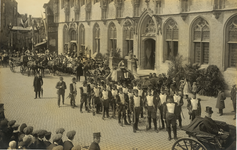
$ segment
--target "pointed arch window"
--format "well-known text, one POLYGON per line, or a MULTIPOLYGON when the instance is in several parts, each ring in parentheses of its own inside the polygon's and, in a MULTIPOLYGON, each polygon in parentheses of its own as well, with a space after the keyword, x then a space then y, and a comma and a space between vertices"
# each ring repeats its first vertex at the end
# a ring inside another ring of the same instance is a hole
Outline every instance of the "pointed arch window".
POLYGON ((193 25, 193 43, 194 57, 194 61, 195 63, 204 64, 208 64, 209 62, 209 43, 210 31, 208 22, 201 18, 197 20, 196 20, 194 24, 193 25))
POLYGON ((178 54, 178 41, 179 31, 177 23, 172 19, 170 20, 166 23, 165 30, 165 43, 164 56, 164 60, 170 60, 171 57, 176 57, 178 54))
POLYGON ((63 31, 63 41, 64 49, 64 53, 67 52, 68 48, 68 31, 66 27, 67 26, 64 26, 63 31))
POLYGON ((123 33, 124 37, 124 47, 123 56, 128 56, 129 52, 129 51, 133 51, 133 43, 134 29, 132 25, 128 20, 126 23, 125 21, 123 33))
POLYGON ((84 53, 85 49, 85 29, 83 24, 82 24, 79 29, 79 44, 80 48, 79 46, 80 50, 80 53, 84 53))
POLYGON ((226 36, 227 41, 226 44, 226 67, 231 68, 236 68, 237 66, 237 16, 236 16, 230 20, 227 25, 226 32, 227 33, 226 36))
POLYGON ((72 31, 71 32, 71 40, 76 41, 77 37, 76 39, 76 31, 74 30, 72 31))
POLYGON ((100 28, 98 24, 96 23, 93 30, 94 40, 94 44, 93 53, 98 52, 99 54, 100 50, 100 28))
POLYGON ((112 51, 116 50, 117 46, 117 36, 116 27, 114 23, 111 23, 109 26, 109 41, 108 39, 109 43, 109 50, 113 50, 112 51))

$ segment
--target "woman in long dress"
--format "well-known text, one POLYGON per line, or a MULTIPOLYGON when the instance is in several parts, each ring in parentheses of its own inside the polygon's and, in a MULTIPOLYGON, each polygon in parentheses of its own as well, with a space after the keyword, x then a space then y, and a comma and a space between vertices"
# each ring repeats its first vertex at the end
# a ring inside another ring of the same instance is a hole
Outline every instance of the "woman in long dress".
POLYGON ((184 97, 185 95, 187 99, 188 97, 188 96, 191 92, 191 87, 190 83, 186 78, 184 82, 185 82, 185 83, 183 91, 184 97))

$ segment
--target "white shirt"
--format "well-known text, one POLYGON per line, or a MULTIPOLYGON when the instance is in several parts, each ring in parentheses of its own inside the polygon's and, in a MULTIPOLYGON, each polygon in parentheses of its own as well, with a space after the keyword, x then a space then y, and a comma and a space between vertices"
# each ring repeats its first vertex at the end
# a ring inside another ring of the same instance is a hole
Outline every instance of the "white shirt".
POLYGON ((191 100, 192 110, 197 110, 198 104, 198 99, 194 99, 192 98, 191 100))
POLYGON ((138 90, 138 96, 142 96, 143 90, 139 89, 141 90, 138 90))
POLYGON ((181 96, 177 95, 174 95, 173 98, 174 98, 174 102, 175 102, 179 105, 180 104, 181 96))
POLYGON ((128 88, 123 88, 123 93, 127 94, 128 92, 128 88))
POLYGON ((73 83, 73 91, 77 91, 76 87, 76 83, 73 83))
POLYGON ((103 90, 102 92, 103 96, 103 99, 106 100, 108 99, 108 91, 106 90, 107 91, 103 90))
POLYGON ((138 96, 139 97, 134 96, 134 107, 140 107, 140 97, 138 96))
POLYGON ((87 93, 87 86, 83 86, 83 93, 87 93))
POLYGON ((147 99, 148 106, 153 106, 153 96, 151 95, 150 97, 148 94, 147 99))
POLYGON ((166 102, 167 95, 165 94, 162 95, 161 93, 159 97, 160 97, 161 104, 164 104, 162 103, 166 102))
POLYGON ((125 104, 125 101, 124 94, 119 94, 120 100, 122 104, 125 104))
POLYGON ((95 87, 94 88, 95 97, 99 97, 99 95, 100 89, 95 87))
POLYGON ((118 96, 118 91, 113 89, 112 90, 112 95, 115 99, 116 97, 117 94, 118 96))
POLYGON ((175 103, 167 103, 166 106, 167 104, 167 109, 169 113, 174 113, 175 105, 175 103))

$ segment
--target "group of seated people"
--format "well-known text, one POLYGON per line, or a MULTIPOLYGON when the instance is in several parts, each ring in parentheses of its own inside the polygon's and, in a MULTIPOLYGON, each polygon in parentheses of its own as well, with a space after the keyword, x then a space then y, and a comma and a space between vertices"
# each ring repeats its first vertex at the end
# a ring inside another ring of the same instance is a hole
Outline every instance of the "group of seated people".
POLYGON ((67 138, 68 139, 63 142, 62 138, 65 131, 62 127, 56 130, 55 134, 51 139, 51 132, 44 130, 35 130, 32 126, 28 126, 24 123, 20 125, 16 124, 15 120, 8 121, 7 119, 4 119, 0 121, 0 149, 33 149, 64 150, 80 150, 81 146, 80 145, 74 146, 72 142, 76 133, 77 132, 73 130, 66 133, 67 138))

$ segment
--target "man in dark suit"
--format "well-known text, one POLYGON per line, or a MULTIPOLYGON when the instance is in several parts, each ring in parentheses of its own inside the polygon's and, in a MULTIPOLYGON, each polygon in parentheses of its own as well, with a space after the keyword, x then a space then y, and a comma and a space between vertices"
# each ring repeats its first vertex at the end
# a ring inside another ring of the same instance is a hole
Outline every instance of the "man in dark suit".
POLYGON ((43 80, 41 76, 39 76, 39 73, 37 73, 34 79, 33 83, 35 95, 35 99, 36 99, 38 94, 39 97, 40 99, 40 95, 41 87, 43 84, 43 80))
POLYGON ((82 110, 84 102, 85 104, 85 111, 89 112, 88 104, 88 100, 90 92, 90 87, 85 80, 83 83, 83 86, 81 87, 80 88, 81 97, 80 102, 80 112, 83 113, 82 110))
POLYGON ((67 131, 67 135, 68 139, 65 141, 63 145, 64 149, 62 150, 71 150, 74 146, 72 142, 72 140, 73 140, 76 133, 77 132, 73 130, 68 132, 67 131))
POLYGON ((87 73, 89 69, 89 68, 88 64, 84 63, 83 69, 83 73, 85 78, 86 81, 87 79, 87 73))
POLYGON ((80 76, 83 76, 83 69, 82 68, 83 66, 81 62, 79 62, 79 64, 76 69, 77 82, 78 80, 80 83, 80 76))
POLYGON ((60 96, 62 96, 62 104, 64 105, 65 91, 65 90, 67 87, 66 88, 66 84, 63 80, 63 77, 60 77, 60 81, 57 83, 56 88, 57 89, 59 90, 57 91, 58 97, 58 107, 60 107, 60 96))
POLYGON ((77 93, 76 83, 76 79, 74 76, 72 79, 72 83, 70 85, 70 94, 71 98, 70 103, 72 108, 73 108, 77 105, 75 105, 75 101, 77 93))
POLYGON ((100 139, 101 135, 99 131, 98 133, 93 133, 93 136, 94 142, 90 145, 89 150, 100 150, 100 145, 99 147, 100 139))

